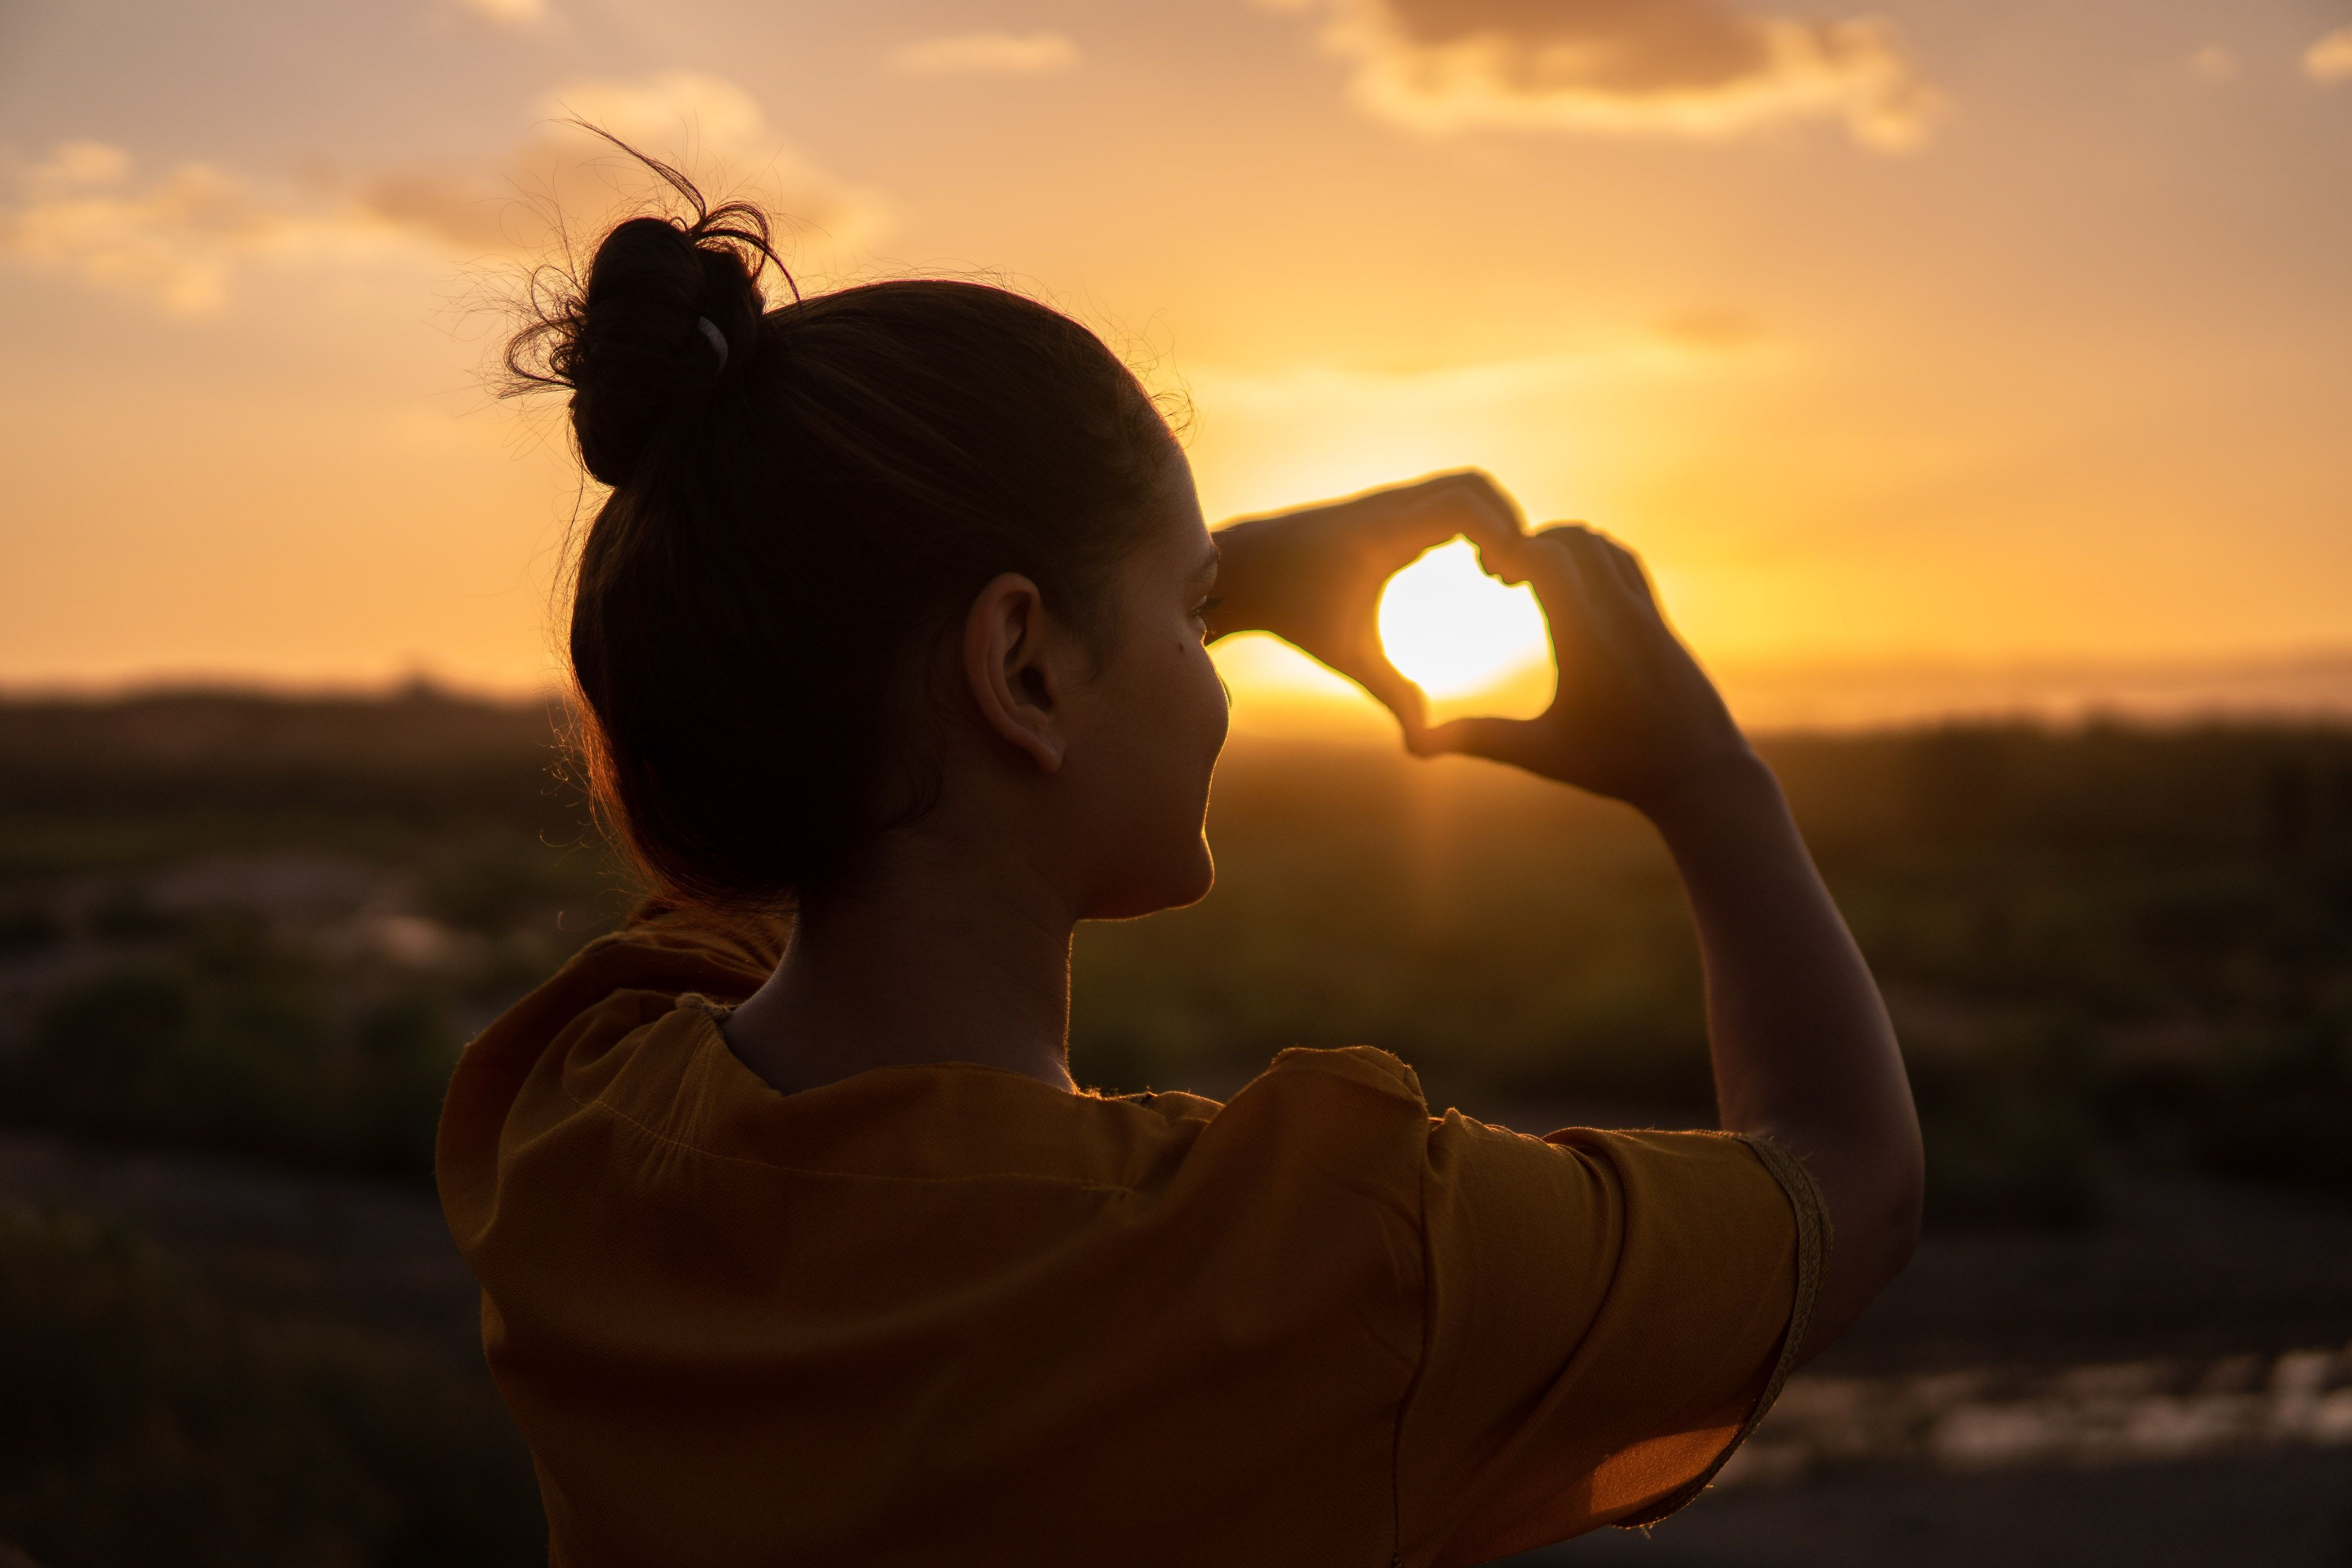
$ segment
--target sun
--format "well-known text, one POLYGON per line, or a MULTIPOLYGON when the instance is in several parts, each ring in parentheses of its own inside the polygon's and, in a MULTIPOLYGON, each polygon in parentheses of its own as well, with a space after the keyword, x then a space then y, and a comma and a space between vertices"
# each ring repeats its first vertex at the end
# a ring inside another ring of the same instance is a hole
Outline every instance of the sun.
POLYGON ((1461 539, 1433 549, 1390 580, 1378 607, 1378 627, 1382 643, 1394 665, 1434 699, 1462 698, 1493 691, 1548 663, 1549 648, 1544 622, 1531 588, 1505 586, 1484 575, 1471 544, 1461 539))

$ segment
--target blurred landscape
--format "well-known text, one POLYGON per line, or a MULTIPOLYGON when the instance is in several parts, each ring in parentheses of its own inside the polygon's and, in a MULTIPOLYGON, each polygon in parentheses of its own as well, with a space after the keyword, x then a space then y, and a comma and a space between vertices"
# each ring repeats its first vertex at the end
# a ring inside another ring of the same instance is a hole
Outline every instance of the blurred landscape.
MULTIPOLYGON (((633 903, 563 762, 552 708, 470 702, 421 685, 387 698, 305 699, 217 693, 0 704, 0 1536, 44 1564, 461 1564, 543 1560, 530 1463, 480 1368, 471 1285, 440 1228, 429 1170, 440 1087, 464 1040, 633 903)), ((2352 1563, 2352 727, 2088 721, 2058 727, 1992 722, 1772 738, 1766 747, 1895 1009, 1929 1134, 1930 1235, 1918 1265, 1789 1396, 1714 1495, 1653 1535, 1571 1543, 1540 1561, 2083 1562, 2140 1530, 2135 1562, 2223 1561, 2164 1511, 2270 1529, 2252 1562, 2352 1563)), ((1633 814, 1479 764, 1239 736, 1211 807, 1219 888, 1197 908, 1081 933, 1072 1062, 1082 1083, 1231 1092, 1283 1046, 1373 1042, 1414 1063, 1433 1102, 1535 1132, 1560 1124, 1700 1125, 1711 1121, 1696 951, 1669 864, 1633 814)))

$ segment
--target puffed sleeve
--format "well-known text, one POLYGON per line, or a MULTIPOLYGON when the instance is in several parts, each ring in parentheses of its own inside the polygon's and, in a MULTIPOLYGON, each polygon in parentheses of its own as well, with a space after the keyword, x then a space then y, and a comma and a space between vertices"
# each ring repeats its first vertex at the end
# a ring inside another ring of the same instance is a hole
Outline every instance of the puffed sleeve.
POLYGON ((1771 1144, 1725 1134, 1562 1131, 1538 1140, 1452 1114, 1431 1121, 1422 1206, 1426 1270, 1423 1361, 1402 1415, 1398 1450, 1400 1562, 1411 1565, 1477 1563, 1609 1524, 1647 1523, 1666 1516, 1702 1489, 1775 1397, 1804 1333, 1829 1239, 1819 1192, 1798 1162, 1771 1144))

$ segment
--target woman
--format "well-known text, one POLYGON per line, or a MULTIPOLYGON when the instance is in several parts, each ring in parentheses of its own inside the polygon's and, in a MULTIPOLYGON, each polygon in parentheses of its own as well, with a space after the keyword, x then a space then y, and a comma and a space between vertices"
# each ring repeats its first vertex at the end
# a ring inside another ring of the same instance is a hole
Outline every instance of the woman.
POLYGON ((583 289, 525 338, 520 362, 567 386, 585 466, 610 489, 579 560, 570 643, 598 797, 660 893, 471 1045, 449 1090, 437 1165, 449 1224, 483 1284, 486 1352, 537 1459, 556 1563, 1464 1563, 1671 1511, 1704 1485, 1796 1365, 1833 1339, 1909 1255, 1921 1184, 1916 1127, 1885 1013, 1771 779, 1661 618, 1633 557, 1582 527, 1529 533, 1485 477, 1461 474, 1208 532, 1181 450, 1133 376, 1083 327, 1015 295, 962 282, 886 282, 763 308, 764 222, 739 204, 695 223, 633 219, 604 239, 583 289), (1664 833, 1702 934, 1723 1134, 1565 1131, 1538 1141, 1427 1108, 1408 1066, 1372 1048, 1287 1051, 1230 1101, 1082 1092, 1065 1064, 1073 927, 1192 903, 1211 887, 1202 815, 1227 707, 1205 644, 1246 628, 1273 632, 1356 678, 1395 710, 1413 751, 1482 756, 1634 804, 1664 833), (1381 584, 1424 549, 1460 534, 1504 580, 1532 582, 1553 628, 1559 694, 1540 719, 1429 725, 1372 630, 1381 584))

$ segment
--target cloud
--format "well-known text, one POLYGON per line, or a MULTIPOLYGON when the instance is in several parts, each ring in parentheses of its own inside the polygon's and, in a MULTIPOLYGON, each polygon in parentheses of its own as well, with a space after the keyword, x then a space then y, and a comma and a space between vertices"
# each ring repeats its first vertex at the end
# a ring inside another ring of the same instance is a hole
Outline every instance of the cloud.
MULTIPOLYGON (((530 205, 542 217, 551 205, 572 235, 599 228, 616 206, 640 201, 645 185, 640 172, 614 149, 565 121, 582 120, 689 172, 715 201, 737 194, 757 202, 792 230, 818 233, 838 246, 856 249, 877 239, 894 222, 890 204, 879 193, 833 174, 802 154, 772 125, 755 97, 730 80, 703 73, 673 69, 638 80, 577 80, 544 96, 539 107, 544 119, 532 143, 508 160, 507 169, 532 169, 544 196, 530 205)), ((521 241, 503 247, 529 254, 544 250, 548 236, 530 231, 527 214, 518 214, 510 185, 503 202, 489 203, 526 229, 521 241)), ((452 237, 481 220, 448 215, 452 237)))
POLYGON ((146 297, 173 315, 197 316, 217 310, 226 301, 232 272, 247 263, 333 259, 350 263, 380 256, 404 245, 398 226, 349 201, 321 202, 202 163, 183 163, 163 173, 142 177, 127 152, 95 141, 58 144, 46 160, 18 175, 18 201, 0 208, 0 250, 47 270, 146 297))
POLYGON ((1484 128, 1712 138, 1794 120, 1838 120, 1864 144, 1890 151, 1916 144, 1940 107, 1941 96, 1921 78, 1884 23, 1868 18, 1818 22, 1747 14, 1723 0, 1267 0, 1270 5, 1319 15, 1324 48, 1354 65, 1350 93, 1361 108, 1394 122, 1432 134, 1484 128))
POLYGON ((1769 336, 1753 318, 1743 312, 1718 307, 1699 307, 1674 312, 1651 321, 1647 333, 1652 341, 1669 350, 1694 355, 1721 355, 1746 351, 1769 341, 1769 336))
POLYGON ((2330 33, 2314 42, 2304 53, 2303 61, 2305 71, 2314 80, 2325 83, 2352 80, 2352 26, 2330 33))
POLYGON ((455 0, 458 6, 478 19, 500 29, 519 31, 537 26, 549 19, 550 8, 545 0, 455 0))
POLYGON ((1074 42, 1059 33, 1043 32, 1022 36, 993 32, 973 34, 931 37, 903 44, 887 57, 893 70, 917 76, 972 75, 1042 75, 1072 69, 1080 58, 1074 42))
POLYGON ((90 141, 58 144, 42 162, 0 174, 0 256, 146 298, 171 315, 205 316, 225 307, 241 273, 274 266, 356 267, 391 259, 446 268, 456 260, 544 257, 568 236, 595 234, 620 208, 642 204, 650 183, 611 146, 562 121, 576 115, 698 175, 709 172, 713 194, 746 193, 792 226, 810 228, 847 247, 870 243, 890 221, 882 198, 817 168, 782 141, 748 92, 719 78, 673 71, 641 81, 576 81, 545 97, 539 131, 503 157, 469 165, 321 176, 303 185, 268 181, 202 162, 147 172, 121 148, 90 141))
POLYGON ((2239 73, 2239 63, 2232 51, 2219 46, 2207 46, 2190 53, 2185 64, 2191 74, 2205 81, 2218 85, 2233 80, 2239 73))
POLYGON ((690 152, 736 162, 763 160, 782 144, 754 96, 726 78, 690 70, 668 70, 640 80, 585 79, 571 82, 543 96, 536 107, 548 120, 581 119, 656 152, 690 152))

